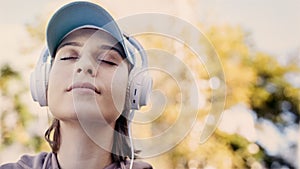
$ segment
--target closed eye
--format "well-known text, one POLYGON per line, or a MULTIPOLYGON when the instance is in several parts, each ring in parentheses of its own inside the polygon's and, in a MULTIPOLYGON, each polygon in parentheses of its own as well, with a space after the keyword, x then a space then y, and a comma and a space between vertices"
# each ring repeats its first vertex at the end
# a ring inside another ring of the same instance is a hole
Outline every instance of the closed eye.
POLYGON ((100 63, 103 63, 114 66, 117 66, 117 64, 113 62, 106 60, 99 60, 100 63))
POLYGON ((63 57, 59 59, 61 60, 75 60, 79 58, 77 57, 71 56, 69 57, 63 57))

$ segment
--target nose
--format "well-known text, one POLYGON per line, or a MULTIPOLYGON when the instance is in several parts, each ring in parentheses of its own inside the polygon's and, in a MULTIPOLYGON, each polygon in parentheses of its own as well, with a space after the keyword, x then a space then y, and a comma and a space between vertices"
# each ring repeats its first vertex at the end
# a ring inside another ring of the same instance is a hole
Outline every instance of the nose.
POLYGON ((76 73, 83 73, 91 76, 94 77, 96 76, 96 72, 97 72, 92 60, 88 58, 82 57, 81 57, 76 64, 76 68, 75 69, 76 73))

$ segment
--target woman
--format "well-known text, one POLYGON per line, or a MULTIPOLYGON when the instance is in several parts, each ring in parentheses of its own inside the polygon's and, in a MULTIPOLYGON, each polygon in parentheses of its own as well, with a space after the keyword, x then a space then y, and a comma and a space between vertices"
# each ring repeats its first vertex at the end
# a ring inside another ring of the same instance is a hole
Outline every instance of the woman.
POLYGON ((38 101, 41 106, 48 106, 54 117, 53 123, 45 133, 45 137, 52 149, 51 153, 41 153, 36 156, 29 156, 25 155, 16 163, 5 164, 0 167, 2 169, 40 168, 45 169, 59 168, 66 169, 84 169, 152 168, 149 164, 139 161, 127 160, 134 157, 131 141, 128 136, 128 123, 131 105, 130 99, 130 73, 134 67, 133 57, 130 53, 132 47, 125 43, 125 38, 116 23, 106 10, 96 5, 88 2, 74 2, 64 6, 55 13, 48 24, 47 29, 47 49, 42 58, 43 62, 38 64, 31 80, 31 89, 34 100, 38 101), (51 65, 47 66, 44 56, 47 56, 48 51, 51 57, 51 65))

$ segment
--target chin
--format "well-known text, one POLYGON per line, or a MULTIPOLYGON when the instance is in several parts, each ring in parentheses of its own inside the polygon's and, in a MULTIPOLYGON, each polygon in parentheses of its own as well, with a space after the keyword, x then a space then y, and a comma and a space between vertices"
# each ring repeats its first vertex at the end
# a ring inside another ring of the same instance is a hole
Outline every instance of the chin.
POLYGON ((106 125, 112 125, 118 119, 122 112, 118 112, 115 108, 109 108, 103 107, 101 110, 100 106, 101 107, 97 102, 92 102, 78 101, 75 103, 72 101, 69 102, 65 103, 67 102, 62 103, 61 101, 60 105, 53 106, 51 103, 49 106, 49 108, 54 117, 58 119, 58 120, 67 121, 78 121, 83 124, 94 123, 106 125))

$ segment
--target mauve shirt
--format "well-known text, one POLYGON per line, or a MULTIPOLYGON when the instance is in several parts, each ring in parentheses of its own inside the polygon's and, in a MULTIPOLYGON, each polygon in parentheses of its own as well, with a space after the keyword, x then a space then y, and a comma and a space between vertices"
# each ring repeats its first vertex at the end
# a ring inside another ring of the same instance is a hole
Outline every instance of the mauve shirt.
MULTIPOLYGON (((56 156, 54 153, 49 153, 43 152, 35 156, 23 155, 20 160, 16 163, 8 163, 0 166, 0 169, 60 169, 58 163, 56 156)), ((124 162, 118 163, 113 163, 105 167, 104 169, 129 169, 130 163, 129 159, 128 161, 127 159, 126 165, 124 162)), ((150 164, 140 161, 134 161, 133 165, 133 169, 152 169, 152 167, 150 164)))

